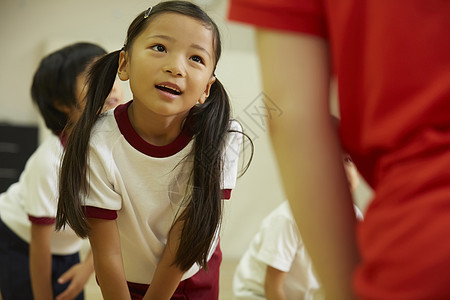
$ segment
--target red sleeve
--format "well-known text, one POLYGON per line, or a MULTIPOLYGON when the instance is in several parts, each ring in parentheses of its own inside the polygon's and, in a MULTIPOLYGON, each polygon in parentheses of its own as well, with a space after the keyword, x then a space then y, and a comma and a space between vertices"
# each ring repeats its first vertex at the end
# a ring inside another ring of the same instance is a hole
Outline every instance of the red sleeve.
POLYGON ((230 20, 247 23, 260 27, 281 30, 299 32, 316 35, 323 37, 327 37, 326 28, 326 24, 323 9, 323 3, 319 0, 253 0, 231 0, 228 17, 230 20))
POLYGON ((28 216, 28 217, 31 223, 39 225, 52 225, 54 224, 56 220, 55 218, 47 217, 36 217, 29 215, 28 216))
POLYGON ((91 206, 85 206, 85 209, 86 217, 91 218, 103 219, 108 220, 115 220, 117 217, 117 211, 113 210, 104 209, 91 206))

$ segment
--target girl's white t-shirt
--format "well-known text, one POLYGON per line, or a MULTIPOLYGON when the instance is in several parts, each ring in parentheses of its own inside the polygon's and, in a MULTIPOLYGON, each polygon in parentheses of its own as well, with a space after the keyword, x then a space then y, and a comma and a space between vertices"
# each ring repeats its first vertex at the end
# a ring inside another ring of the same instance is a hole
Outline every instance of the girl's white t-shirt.
MULTIPOLYGON (((234 275, 233 282, 233 299, 237 300, 260 299, 266 299, 264 287, 267 266, 270 266, 283 272, 287 273, 285 280, 284 287, 285 294, 287 299, 325 299, 320 289, 320 284, 314 272, 312 262, 303 243, 297 226, 290 209, 288 201, 284 201, 262 221, 261 225, 259 230, 252 240, 247 250, 241 258, 234 275)), ((358 208, 354 206, 355 212, 358 219, 362 219, 363 215, 358 208)))
MULTIPOLYGON (((189 155, 193 142, 192 137, 184 132, 175 141, 165 146, 150 145, 135 132, 128 118, 127 109, 130 102, 105 113, 97 122, 92 132, 89 150, 89 193, 85 200, 88 217, 108 219, 116 219, 119 230, 122 254, 126 278, 129 282, 146 284, 150 283, 166 243, 169 230, 175 218, 183 209, 183 198, 187 191, 188 181, 193 162, 189 155)), ((239 151, 242 138, 240 134, 229 133, 225 148, 222 189, 226 197, 235 186, 237 174, 239 151)), ((183 275, 183 279, 189 278, 199 270, 199 266, 195 265, 183 275)), ((217 231, 209 256, 214 252, 219 238, 217 231)), ((230 128, 240 130, 239 125, 234 121, 230 128)), ((203 167, 208 168, 207 161, 203 167)))

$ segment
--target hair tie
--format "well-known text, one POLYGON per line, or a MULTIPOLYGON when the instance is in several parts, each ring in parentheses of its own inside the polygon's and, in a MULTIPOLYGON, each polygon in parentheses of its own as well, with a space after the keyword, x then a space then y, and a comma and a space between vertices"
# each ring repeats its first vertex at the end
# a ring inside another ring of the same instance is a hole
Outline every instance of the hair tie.
POLYGON ((144 19, 148 18, 152 10, 152 6, 150 6, 144 14, 144 19))

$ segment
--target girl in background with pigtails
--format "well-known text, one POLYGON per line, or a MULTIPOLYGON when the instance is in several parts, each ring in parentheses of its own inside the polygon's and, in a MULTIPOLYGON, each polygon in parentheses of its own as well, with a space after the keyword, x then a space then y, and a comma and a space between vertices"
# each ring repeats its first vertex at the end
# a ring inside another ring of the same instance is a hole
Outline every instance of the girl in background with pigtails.
POLYGON ((238 160, 243 134, 237 122, 231 120, 229 97, 214 73, 221 51, 221 42, 217 26, 198 6, 186 1, 168 1, 159 4, 139 14, 130 25, 123 49, 106 55, 93 66, 90 73, 87 107, 70 135, 62 166, 57 223, 59 229, 67 223, 80 237, 89 237, 93 253, 97 279, 105 299, 217 299, 221 256, 219 245, 219 232, 222 214, 222 199, 229 199, 237 178, 238 160), (107 113, 101 113, 104 102, 117 74, 121 80, 128 80, 134 99, 107 113))

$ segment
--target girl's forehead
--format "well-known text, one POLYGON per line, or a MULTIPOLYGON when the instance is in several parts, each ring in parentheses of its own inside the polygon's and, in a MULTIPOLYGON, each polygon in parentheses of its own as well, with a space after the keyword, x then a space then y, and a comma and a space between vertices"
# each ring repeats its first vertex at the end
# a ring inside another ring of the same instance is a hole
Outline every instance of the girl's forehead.
POLYGON ((202 26, 206 28, 205 23, 201 21, 201 20, 194 17, 174 12, 164 12, 152 17, 150 17, 148 21, 149 25, 153 24, 153 25, 161 23, 175 23, 173 22, 180 23, 197 23, 202 26))
POLYGON ((213 32, 205 23, 195 18, 177 13, 167 12, 169 13, 163 13, 150 19, 148 24, 141 34, 141 36, 145 39, 157 36, 166 36, 175 39, 189 39, 193 42, 207 44, 212 48, 214 39, 213 32))

